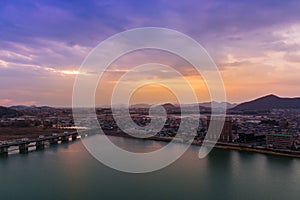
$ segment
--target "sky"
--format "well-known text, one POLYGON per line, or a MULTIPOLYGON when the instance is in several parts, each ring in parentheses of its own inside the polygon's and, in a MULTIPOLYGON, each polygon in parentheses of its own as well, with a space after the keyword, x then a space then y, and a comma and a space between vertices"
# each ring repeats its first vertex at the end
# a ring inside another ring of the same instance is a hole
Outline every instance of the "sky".
MULTIPOLYGON (((80 0, 69 1, 63 0, 34 0, 30 1, 22 0, 1 0, 0 8, 0 105, 35 105, 68 106, 72 105, 72 91, 75 78, 83 61, 93 48, 109 37, 120 32, 134 28, 147 27, 161 27, 177 30, 193 38, 205 48, 218 67, 222 76, 226 90, 227 100, 231 102, 240 102, 253 99, 271 93, 281 96, 290 97, 300 96, 299 92, 300 78, 300 1, 262 0, 218 0, 204 1, 194 0, 180 1, 154 0, 146 1, 130 0, 116 1, 108 0, 104 1, 80 0)), ((179 69, 186 70, 186 64, 182 61, 169 55, 163 56, 159 53, 143 52, 122 61, 117 61, 120 70, 120 66, 126 68, 126 63, 134 64, 134 56, 139 57, 139 62, 151 60, 149 57, 157 59, 162 63, 174 65, 179 69)), ((193 88, 204 93, 203 82, 192 74, 186 73, 187 78, 193 82, 193 88)), ((157 97, 154 92, 165 93, 154 86, 148 87, 149 94, 146 99, 153 103, 157 97)), ((100 87, 99 104, 107 104, 109 93, 105 96, 100 87)), ((112 73, 105 80, 110 81, 115 80, 117 76, 112 73)), ((136 93, 138 101, 144 103, 145 99, 141 100, 143 95, 136 93)), ((156 78, 163 79, 170 79, 170 77, 164 77, 161 72, 156 78)), ((202 101, 209 101, 207 95, 203 95, 202 101)))

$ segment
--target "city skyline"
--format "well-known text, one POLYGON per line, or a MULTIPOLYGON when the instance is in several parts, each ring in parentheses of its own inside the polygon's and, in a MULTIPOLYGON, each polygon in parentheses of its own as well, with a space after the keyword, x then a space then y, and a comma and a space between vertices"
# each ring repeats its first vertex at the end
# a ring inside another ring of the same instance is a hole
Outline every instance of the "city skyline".
POLYGON ((0 0, 0 178, 0 193, 2 199, 72 199, 76 200, 89 199, 201 199, 300 199, 300 165, 300 0, 262 0, 154 0, 148 1, 134 0, 0 0))
MULTIPOLYGON (((296 1, 252 1, 242 3, 238 1, 214 1, 206 2, 190 1, 182 3, 165 1, 139 2, 122 2, 110 1, 102 4, 96 1, 75 1, 71 5, 61 1, 34 1, 30 2, 20 1, 2 1, 0 9, 0 49, 0 105, 17 105, 21 104, 32 105, 70 106, 72 101, 72 87, 80 66, 84 59, 97 44, 114 34, 130 29, 147 26, 154 26, 168 28, 183 32, 201 43, 216 63, 224 80, 228 102, 239 103, 272 93, 284 97, 291 97, 300 96, 297 92, 299 81, 300 29, 298 9, 300 2, 296 1)), ((171 56, 161 56, 155 53, 150 54, 161 62, 182 70, 192 83, 195 90, 205 93, 205 87, 202 80, 194 76, 183 62, 171 56)), ((139 59, 132 62, 131 57, 123 59, 113 66, 113 71, 109 80, 116 78, 115 74, 123 70, 129 65, 150 60, 143 52, 136 55, 139 59)), ((176 81, 176 78, 165 77, 162 73, 159 79, 176 81)), ((208 94, 202 96, 202 102, 209 101, 208 94)), ((152 97, 156 90, 151 90, 147 90, 152 97)))

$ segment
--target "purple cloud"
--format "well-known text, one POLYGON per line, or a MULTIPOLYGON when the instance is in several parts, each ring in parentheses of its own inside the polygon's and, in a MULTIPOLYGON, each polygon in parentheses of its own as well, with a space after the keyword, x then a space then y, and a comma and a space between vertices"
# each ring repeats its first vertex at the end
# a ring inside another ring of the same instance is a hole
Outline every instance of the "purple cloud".
MULTIPOLYGON (((299 63, 297 57, 300 50, 300 44, 286 43, 283 36, 274 32, 298 23, 300 19, 300 1, 262 0, 252 1, 226 0, 200 1, 196 0, 180 1, 155 0, 151 1, 128 0, 122 1, 111 0, 105 1, 89 0, 85 1, 77 0, 71 2, 66 0, 50 1, 52 0, 36 1, 14 0, 16 1, 2 0, 0 4, 0 86, 1 92, 16 89, 20 90, 20 85, 29 87, 23 88, 29 93, 35 91, 36 97, 42 91, 41 82, 48 82, 47 88, 58 95, 52 102, 59 102, 59 96, 65 91, 56 89, 56 85, 50 85, 51 81, 63 82, 60 71, 65 70, 76 70, 90 50, 100 42, 113 34, 132 28, 147 26, 157 26, 175 29, 189 35, 199 41, 208 51, 216 61, 224 68, 232 66, 237 67, 243 66, 248 63, 261 62, 264 55, 267 59, 270 53, 283 52, 283 62, 299 63), (228 61, 228 54, 233 54, 236 60, 228 61)), ((13 93, 5 99, 20 98, 13 93)), ((45 98, 41 103, 46 104, 51 103, 45 98)), ((65 89, 71 88, 71 81, 65 89)))

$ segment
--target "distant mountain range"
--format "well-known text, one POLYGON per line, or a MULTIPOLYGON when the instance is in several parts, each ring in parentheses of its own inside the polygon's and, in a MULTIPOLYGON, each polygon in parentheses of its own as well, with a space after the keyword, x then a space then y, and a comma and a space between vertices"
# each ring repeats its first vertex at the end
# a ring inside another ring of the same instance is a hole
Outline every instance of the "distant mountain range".
MULTIPOLYGON (((300 109, 300 97, 294 98, 282 98, 272 94, 262 97, 261 97, 251 101, 238 104, 234 104, 226 102, 208 102, 192 104, 184 104, 185 108, 188 108, 188 110, 192 110, 197 107, 202 111, 209 111, 212 104, 216 108, 222 109, 225 105, 230 112, 253 111, 265 111, 273 109, 300 109)), ((19 105, 15 106, 7 107, 0 106, 0 118, 5 117, 15 117, 20 116, 24 114, 29 115, 36 113, 36 111, 49 110, 55 110, 56 108, 45 106, 30 106, 19 105)), ((148 108, 152 105, 148 104, 136 104, 129 107, 133 108, 148 108)), ((167 109, 173 109, 178 108, 178 105, 174 105, 169 103, 161 105, 167 109)))
POLYGON ((11 106, 8 108, 13 109, 19 111, 21 111, 29 109, 40 109, 38 110, 45 109, 50 109, 53 107, 45 106, 34 106, 36 105, 30 106, 21 105, 17 105, 15 106, 11 106))
POLYGON ((208 108, 211 108, 212 104, 215 108, 223 108, 225 105, 227 109, 230 109, 238 105, 239 104, 224 102, 219 102, 211 101, 213 102, 209 102, 199 103, 199 107, 200 106, 208 108))
POLYGON ((238 105, 231 109, 233 111, 255 111, 262 110, 281 109, 300 109, 300 98, 282 98, 271 94, 251 101, 242 103, 238 105))
MULTIPOLYGON (((149 104, 133 104, 135 105, 131 105, 130 108, 149 108, 152 106, 149 104)), ((124 105, 123 106, 124 108, 124 105)))
POLYGON ((22 113, 13 109, 1 106, 0 107, 0 118, 5 117, 14 117, 21 116, 22 114, 22 113))
MULTIPOLYGON (((201 108, 211 108, 212 105, 217 108, 223 108, 225 106, 228 108, 226 109, 230 109, 238 105, 239 104, 224 102, 217 102, 213 101, 211 102, 207 102, 191 104, 184 104, 182 105, 186 107, 190 107, 199 106, 201 108)), ((147 108, 151 106, 150 104, 135 104, 129 107, 133 108, 147 108)), ((170 103, 165 103, 167 104, 161 104, 165 107, 168 106, 166 107, 174 106, 178 107, 180 105, 174 105, 170 103)))
MULTIPOLYGON (((264 111, 274 109, 300 109, 300 98, 282 98, 272 94, 270 95, 264 96, 248 102, 246 102, 239 104, 234 104, 226 102, 207 102, 195 104, 186 104, 182 105, 184 106, 191 109, 197 107, 195 106, 199 106, 200 110, 203 109, 207 109, 211 108, 212 104, 215 108, 220 108, 220 109, 226 106, 229 111, 264 111)), ((150 107, 150 105, 146 104, 139 104, 136 106, 132 106, 135 107, 150 107)), ((163 104, 164 107, 168 107, 177 106, 179 105, 166 104, 163 104)))

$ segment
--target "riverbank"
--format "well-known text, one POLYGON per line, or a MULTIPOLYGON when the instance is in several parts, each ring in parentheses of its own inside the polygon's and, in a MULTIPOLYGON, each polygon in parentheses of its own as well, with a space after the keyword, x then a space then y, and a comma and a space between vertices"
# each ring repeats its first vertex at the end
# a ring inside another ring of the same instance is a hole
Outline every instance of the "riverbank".
MULTIPOLYGON (((281 156, 287 156, 289 157, 300 158, 300 151, 291 150, 285 149, 272 149, 260 146, 261 147, 255 147, 251 145, 246 144, 230 143, 217 142, 216 144, 211 141, 206 141, 204 145, 203 143, 202 139, 197 141, 193 141, 191 145, 200 146, 205 145, 206 146, 221 149, 226 149, 240 151, 251 152, 265 154, 281 156)), ((133 139, 142 140, 148 140, 165 142, 167 143, 172 141, 173 140, 178 143, 185 143, 181 140, 174 140, 174 138, 168 137, 153 136, 148 138, 137 138, 127 134, 123 132, 118 132, 109 130, 105 130, 105 135, 111 136, 122 137, 133 139)), ((45 136, 50 135, 55 131, 56 133, 60 133, 65 131, 67 130, 57 129, 45 129, 48 131, 42 130, 35 132, 34 133, 32 129, 31 130, 30 134, 26 131, 21 134, 17 135, 11 134, 10 137, 3 137, 3 135, 1 135, 1 140, 3 140, 3 138, 13 139, 17 139, 24 138, 25 135, 25 137, 35 139, 33 138, 38 138, 38 136, 43 135, 45 136)), ((19 133, 20 132, 25 129, 20 128, 22 129, 18 129, 19 133)), ((16 129, 13 130, 16 131, 16 129)))
MULTIPOLYGON (((206 142, 205 145, 206 146, 212 147, 220 149, 226 149, 240 151, 251 152, 264 154, 280 156, 285 156, 289 157, 300 158, 300 151, 291 150, 287 149, 272 149, 264 147, 253 147, 250 145, 246 144, 232 143, 228 143, 218 142, 215 144, 212 142, 206 142)), ((134 139, 151 140, 165 142, 171 142, 173 138, 165 137, 154 136, 147 138, 136 138, 125 133, 112 131, 105 131, 106 136, 107 135, 120 137, 124 137, 134 139)), ((192 145, 198 146, 202 146, 203 142, 204 141, 195 141, 191 143, 193 144, 192 145)), ((179 141, 175 142, 181 143, 183 143, 179 141)))
POLYGON ((252 152, 265 154, 281 156, 285 156, 297 158, 300 158, 300 151, 289 150, 281 149, 273 149, 262 147, 259 148, 255 147, 246 147, 239 144, 239 146, 231 145, 232 144, 223 145, 225 144, 219 145, 221 144, 217 144, 213 147, 217 148, 234 150, 241 151, 252 152))

